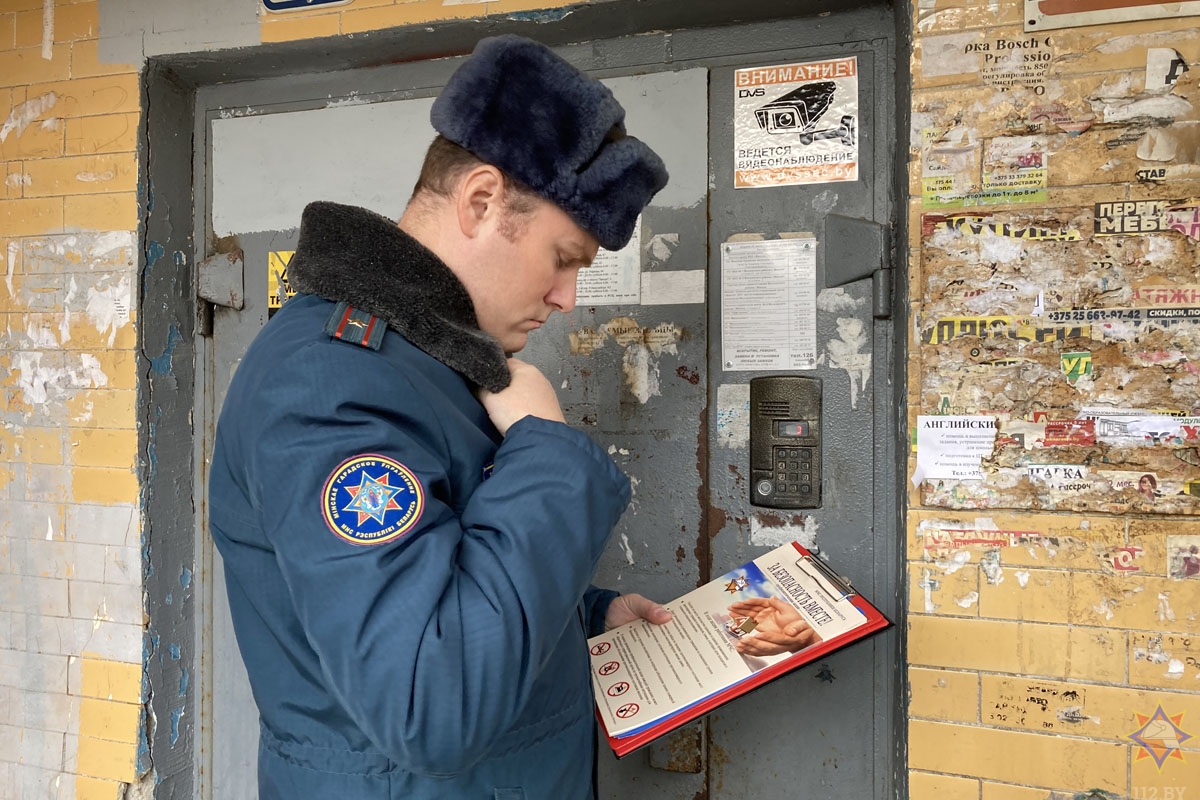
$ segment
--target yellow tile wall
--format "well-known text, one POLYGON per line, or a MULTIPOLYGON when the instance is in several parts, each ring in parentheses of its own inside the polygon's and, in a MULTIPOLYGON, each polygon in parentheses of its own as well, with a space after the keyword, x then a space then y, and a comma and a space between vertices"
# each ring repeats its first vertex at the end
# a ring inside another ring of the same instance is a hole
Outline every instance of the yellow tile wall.
MULTIPOLYGON (((1149 715, 1160 704, 1200 738, 1200 714, 1192 686, 1200 677, 1196 585, 1167 577, 1165 537, 1189 532, 1181 522, 1038 513, 986 514, 994 528, 1039 532, 1044 542, 1001 547, 993 554, 978 546, 944 548, 919 523, 975 524, 984 514, 922 510, 913 496, 907 542, 910 752, 909 792, 913 799, 1047 800, 1099 787, 1120 796, 1167 797, 1166 790, 1195 787, 1200 754, 1156 768, 1129 739, 1140 713, 1149 715), (1113 548, 1141 546, 1136 574, 1113 573, 1113 548)), ((85 314, 71 314, 67 338, 60 332, 71 275, 81 267, 69 258, 36 273, 26 271, 22 252, 42 238, 136 231, 138 80, 134 66, 100 62, 97 2, 57 2, 50 60, 42 57, 42 0, 0 0, 0 117, 31 101, 44 107, 31 124, 0 141, 0 272, 13 280, 0 282, 0 309, 8 331, 42 330, 57 338, 0 344, 0 411, 9 425, 0 438, 0 534, 34 535, 14 528, 32 469, 59 470, 66 497, 50 515, 51 537, 70 543, 87 531, 69 529, 69 520, 87 519, 94 509, 137 504, 135 317, 115 332, 91 328, 85 314), (66 370, 80 354, 92 357, 104 382, 65 391, 46 401, 30 394, 30 370, 66 370)), ((95 656, 46 656, 46 690, 81 697, 75 730, 79 750, 69 758, 77 799, 98 800, 124 796, 123 784, 136 779, 135 749, 142 676, 137 652, 127 662, 95 656), (58 673, 78 669, 79 679, 59 688, 58 673)), ((928 48, 945 35, 1022 36, 1023 0, 923 0, 911 3, 914 32, 913 67, 912 112, 968 119, 984 136, 1002 133, 1020 92, 1003 97, 971 71, 924 77, 920 66, 928 48)), ((1048 83, 1059 98, 1084 99, 1106 80, 1143 67, 1147 44, 1176 47, 1194 67, 1200 63, 1200 36, 1193 18, 1105 26, 1050 33, 1055 56, 1048 83), (1118 36, 1129 46, 1102 54, 1100 47, 1118 36)), ((448 7, 437 0, 359 0, 330 10, 260 15, 263 42, 357 34, 394 26, 566 6, 569 0, 506 0, 448 7)), ((1111 154, 1084 138, 1050 168, 1050 206, 1088 204, 1097 196, 1164 196, 1158 188, 1132 184, 1133 159, 1101 172, 1111 154)), ((910 282, 919 286, 920 161, 910 168, 910 282)), ((919 398, 919 360, 911 359, 908 380, 911 398, 919 398)), ((0 557, 0 573, 26 567, 0 557)), ((1200 194, 1195 182, 1180 187, 1189 197, 1200 194)), ((72 574, 48 568, 37 575, 72 574)))
MULTIPOLYGON (((1179 798, 1197 789, 1200 736, 1200 624, 1197 620, 1200 581, 1170 579, 1167 567, 1167 536, 1200 533, 1197 522, 1173 519, 1010 511, 954 511, 921 508, 919 495, 910 491, 907 538, 909 787, 911 800, 968 797, 984 800, 1067 800, 1073 798, 1179 798), (1159 768, 1130 737, 1160 705, 1168 715, 1183 714, 1181 728, 1195 737, 1159 768), (969 544, 970 534, 995 539, 995 531, 1015 532, 993 544, 969 544), (965 592, 973 586, 978 600, 967 606, 965 592)), ((1082 113, 1105 82, 1142 79, 1148 47, 1174 47, 1191 66, 1200 63, 1200 17, 1146 21, 1040 32, 1052 55, 1042 96, 1028 89, 988 87, 961 50, 966 43, 1023 38, 1024 0, 924 0, 910 4, 914 27, 912 110, 916 142, 899 132, 909 151, 909 278, 914 319, 922 315, 920 127, 964 124, 984 138, 1009 135, 1033 105, 1055 102, 1082 113)), ((1118 131, 1073 137, 1050 158, 1046 208, 1085 205, 1112 198, 1197 196, 1193 182, 1153 186, 1136 183, 1135 170, 1144 167, 1130 148, 1114 150, 1103 144, 1118 131)), ((920 359, 908 360, 909 420, 932 411, 921 406, 920 359)))
POLYGON ((107 582, 106 564, 136 561, 138 540, 129 538, 130 516, 138 514, 135 315, 115 329, 98 330, 87 312, 87 302, 127 277, 127 307, 136 309, 136 280, 138 78, 133 65, 98 62, 99 10, 96 0, 56 3, 49 58, 43 58, 43 0, 0 0, 0 199, 0 322, 7 333, 0 342, 0 578, 16 590, 0 597, 0 693, 22 711, 13 719, 23 740, 38 741, 57 736, 60 762, 15 763, 16 754, 0 752, 0 797, 27 796, 50 775, 61 799, 117 800, 137 778, 137 743, 142 727, 141 625, 115 621, 142 619, 140 587, 107 582), (85 641, 104 652, 80 652, 85 641), (27 546, 8 546, 23 538, 27 546))
MULTIPOLYGON (((142 652, 138 625, 111 621, 142 619, 140 592, 102 583, 103 563, 126 563, 134 552, 138 496, 136 232, 139 223, 137 139, 141 116, 137 67, 101 61, 98 0, 56 0, 51 41, 43 43, 44 0, 0 0, 0 126, 8 122, 0 141, 0 322, 8 333, 0 342, 0 533, 0 576, 14 590, 0 595, 0 664, 19 657, 37 665, 36 678, 25 678, 15 702, 31 708, 70 700, 72 710, 67 728, 35 715, 21 718, 22 736, 51 741, 62 738, 59 795, 89 800, 116 800, 138 779, 137 745, 142 732, 142 652), (11 615, 20 615, 20 629, 96 624, 96 639, 128 643, 105 653, 45 652, 40 639, 8 641, 11 615), (128 275, 127 320, 99 330, 86 309, 93 292, 110 293, 128 275), (8 537, 33 539, 39 547, 8 547, 8 537)), ((565 5, 561 0, 445 6, 440 1, 357 0, 326 13, 261 14, 263 42, 367 32, 385 27, 565 5)), ((0 752, 0 797, 17 796, 42 778, 0 752)), ((0 693, 10 689, 0 675, 0 693)))

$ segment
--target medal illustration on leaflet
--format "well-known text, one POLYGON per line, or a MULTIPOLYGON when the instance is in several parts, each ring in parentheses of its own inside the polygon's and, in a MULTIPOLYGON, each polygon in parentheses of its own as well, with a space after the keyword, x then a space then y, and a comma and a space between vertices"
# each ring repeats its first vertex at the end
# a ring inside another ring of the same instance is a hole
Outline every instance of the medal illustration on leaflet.
POLYGON ((424 490, 413 472, 395 460, 377 454, 365 454, 346 460, 334 470, 325 483, 322 495, 322 514, 330 530, 341 539, 357 545, 375 545, 395 540, 413 528, 424 510, 424 490))

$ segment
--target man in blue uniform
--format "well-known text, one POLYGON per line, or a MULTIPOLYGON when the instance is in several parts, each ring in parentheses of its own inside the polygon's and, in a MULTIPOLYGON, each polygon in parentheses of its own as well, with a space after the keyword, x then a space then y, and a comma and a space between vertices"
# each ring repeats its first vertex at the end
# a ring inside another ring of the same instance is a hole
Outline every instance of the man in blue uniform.
POLYGON ((602 246, 617 249, 629 240, 638 214, 667 180, 662 162, 645 144, 625 134, 622 109, 608 90, 535 43, 512 36, 483 41, 432 107, 437 131, 412 200, 398 224, 360 208, 316 202, 304 211, 298 248, 288 272, 298 292, 253 341, 232 382, 219 423, 210 480, 211 533, 224 558, 233 622, 261 716, 259 793, 262 799, 481 798, 571 800, 591 797, 595 735, 586 637, 639 617, 665 623, 667 610, 637 595, 619 596, 590 586, 591 575, 629 496, 628 480, 587 436, 566 426, 552 386, 534 367, 509 357, 551 313, 573 308, 576 276, 602 246))

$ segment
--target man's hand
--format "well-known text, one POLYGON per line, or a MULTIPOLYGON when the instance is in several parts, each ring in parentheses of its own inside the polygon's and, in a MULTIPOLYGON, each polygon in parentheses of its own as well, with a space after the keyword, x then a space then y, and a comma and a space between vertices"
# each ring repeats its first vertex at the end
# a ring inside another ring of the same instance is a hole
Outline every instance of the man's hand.
POLYGON ((660 625, 669 622, 673 617, 669 610, 639 594, 623 594, 614 599, 607 610, 605 618, 605 631, 638 619, 644 619, 651 623, 660 625))
POLYGON ((512 377, 510 385, 500 392, 496 393, 480 389, 479 398, 493 423, 501 435, 505 435, 510 426, 526 416, 533 416, 554 421, 565 422, 557 396, 552 386, 537 368, 516 358, 509 358, 508 363, 512 377))
POLYGON ((803 619, 795 607, 776 597, 766 598, 752 598, 734 603, 728 608, 732 615, 753 617, 757 625, 753 633, 738 640, 735 646, 739 653, 752 656, 767 656, 798 651, 819 641, 815 631, 803 619))

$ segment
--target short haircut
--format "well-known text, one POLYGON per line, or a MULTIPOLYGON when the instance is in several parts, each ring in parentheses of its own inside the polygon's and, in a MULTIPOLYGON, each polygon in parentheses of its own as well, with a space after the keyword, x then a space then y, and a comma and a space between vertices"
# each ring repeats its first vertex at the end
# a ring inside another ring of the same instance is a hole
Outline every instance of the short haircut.
MULTIPOLYGON (((423 192, 428 192, 444 198, 450 198, 458 181, 465 173, 485 162, 466 149, 438 134, 427 150, 419 177, 413 191, 414 199, 423 192)), ((540 196, 529 187, 502 168, 497 167, 505 180, 505 208, 518 216, 531 212, 540 196)))

